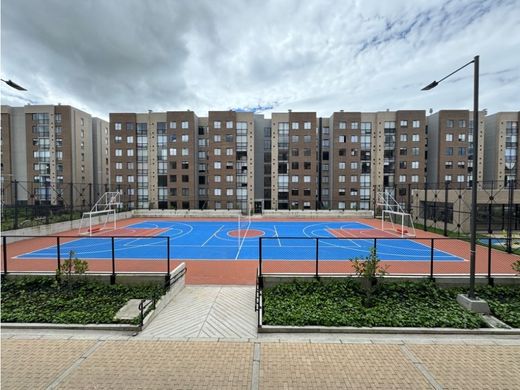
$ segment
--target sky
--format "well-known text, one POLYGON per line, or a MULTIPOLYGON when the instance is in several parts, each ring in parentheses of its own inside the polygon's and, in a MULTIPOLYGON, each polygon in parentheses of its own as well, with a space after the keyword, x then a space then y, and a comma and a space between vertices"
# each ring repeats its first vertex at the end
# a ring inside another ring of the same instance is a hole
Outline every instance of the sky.
POLYGON ((326 118, 336 111, 377 111, 404 109, 471 109, 473 105, 473 69, 471 64, 427 93, 421 87, 441 78, 480 55, 480 108, 492 113, 499 111, 520 111, 520 0, 345 0, 339 1, 259 0, 1 0, 1 79, 11 79, 29 91, 19 92, 1 83, 1 103, 13 106, 29 104, 68 104, 105 119, 113 112, 132 112, 192 110, 199 116, 206 116, 209 110, 247 110, 270 116, 272 112, 313 111, 326 118))

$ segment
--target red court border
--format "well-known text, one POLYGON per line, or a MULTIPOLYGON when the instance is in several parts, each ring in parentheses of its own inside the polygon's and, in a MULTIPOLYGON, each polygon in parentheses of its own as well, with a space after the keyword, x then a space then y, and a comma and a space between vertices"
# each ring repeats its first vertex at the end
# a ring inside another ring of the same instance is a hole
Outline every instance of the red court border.
MULTIPOLYGON (((222 259, 224 260, 170 260, 170 270, 182 262, 186 263, 188 270, 186 276, 188 284, 255 284, 258 261, 222 259)), ((24 253, 55 245, 57 239, 49 237, 38 237, 8 244, 8 272, 36 272, 41 271, 54 272, 56 268, 56 260, 29 259, 16 259, 15 257, 24 253)), ((145 217, 118 221, 118 229, 114 231, 103 231, 92 236, 155 236, 167 230, 162 228, 151 229, 127 228, 127 226, 151 220, 164 221, 209 221, 213 222, 228 221, 236 221, 236 218, 159 218, 145 217)), ((315 272, 315 263, 311 261, 263 261, 263 273, 311 273, 315 272)), ((166 272, 167 265, 164 259, 151 260, 147 259, 142 261, 136 260, 116 260, 116 272, 166 272)), ((430 271, 430 262, 392 261, 381 262, 389 266, 388 270, 390 274, 421 274, 428 275, 430 271)), ((514 275, 511 265, 520 258, 520 256, 492 249, 492 274, 503 274, 514 275)), ((252 220, 276 222, 359 222, 377 229, 381 229, 381 221, 374 219, 355 219, 315 218, 309 219, 283 218, 263 218, 252 220)), ((451 239, 449 240, 435 240, 435 248, 465 259, 469 259, 469 242, 451 239)), ((456 274, 469 275, 469 261, 450 262, 444 261, 434 263, 434 274, 456 274)), ((353 272, 350 264, 346 258, 345 261, 324 261, 319 264, 319 273, 341 273, 353 272)), ((488 271, 488 248, 477 244, 476 263, 476 274, 486 275, 488 271)), ((111 260, 104 259, 89 262, 90 271, 109 272, 111 268, 111 260)), ((417 230, 415 240, 429 246, 430 238, 444 238, 437 234, 417 230)), ((378 230, 360 230, 359 235, 370 234, 371 237, 389 237, 389 233, 378 230)), ((77 235, 77 230, 55 234, 60 236, 77 235)), ((73 239, 61 238, 63 243, 73 239)), ((0 269, 3 270, 3 263, 0 261, 0 269)))

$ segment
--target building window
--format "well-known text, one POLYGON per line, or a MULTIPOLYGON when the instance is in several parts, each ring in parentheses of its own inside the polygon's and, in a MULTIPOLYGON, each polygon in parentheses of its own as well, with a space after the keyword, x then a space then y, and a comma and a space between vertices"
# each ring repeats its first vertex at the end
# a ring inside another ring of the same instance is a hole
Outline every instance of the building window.
POLYGON ((420 128, 420 121, 418 120, 414 120, 413 123, 413 128, 420 128))
POLYGON ((233 127, 233 121, 227 121, 226 124, 226 128, 228 129, 232 129, 233 127))
POLYGON ((458 123, 458 127, 461 128, 466 128, 466 121, 464 120, 459 120, 458 123))
POLYGON ((115 156, 122 156, 122 149, 115 149, 115 156))
POLYGON ((420 138, 419 134, 413 134, 412 137, 412 141, 415 142, 419 142, 420 138))
POLYGON ((461 157, 462 156, 466 155, 466 148, 464 147, 459 147, 458 153, 461 157))
POLYGON ((306 143, 310 143, 311 141, 311 136, 309 135, 305 135, 304 138, 304 142, 306 143))
POLYGON ((118 122, 117 121, 114 125, 115 130, 120 131, 122 128, 122 123, 118 122))
POLYGON ((449 128, 453 128, 454 126, 454 120, 447 120, 447 122, 446 127, 449 128))
POLYGON ((465 142, 466 138, 466 134, 464 133, 462 133, 458 135, 458 141, 463 142, 465 142))
POLYGON ((304 122, 304 129, 308 129, 307 130, 311 129, 311 122, 304 122))
POLYGON ((340 183, 344 183, 346 179, 346 176, 344 175, 339 175, 338 178, 338 182, 340 183))
POLYGON ((400 175, 399 178, 399 182, 402 183, 406 182, 406 175, 400 175))
POLYGON ((228 156, 232 156, 233 154, 233 148, 226 148, 226 155, 228 156))
POLYGON ((359 129, 359 122, 352 122, 351 124, 351 128, 352 130, 356 130, 359 129))
POLYGON ((229 196, 233 196, 234 191, 232 190, 234 189, 227 189, 226 191, 226 195, 229 196))
POLYGON ((189 148, 182 148, 181 151, 181 155, 184 156, 188 156, 189 154, 189 148))
POLYGON ((350 165, 350 169, 353 170, 357 170, 358 168, 358 163, 356 162, 351 162, 350 165))
POLYGON ((415 183, 419 182, 419 176, 417 175, 412 175, 411 178, 411 182, 415 183))
POLYGON ((123 176, 121 175, 116 175, 116 183, 122 183, 123 181, 123 176))
POLYGON ((351 183, 357 182, 358 180, 358 179, 357 175, 351 175, 350 178, 351 183))
POLYGON ((340 135, 338 138, 339 143, 346 143, 346 141, 347 137, 343 135, 340 135))
POLYGON ((187 129, 189 128, 189 124, 188 121, 183 121, 181 124, 182 129, 187 129))
POLYGON ((408 121, 406 120, 401 120, 400 122, 400 126, 403 127, 408 127, 408 121))
POLYGON ((344 162, 339 162, 338 165, 338 169, 342 170, 345 169, 346 169, 346 163, 344 162))
POLYGON ((214 121, 214 128, 219 129, 221 128, 221 122, 219 121, 214 121))
POLYGON ((214 169, 221 169, 221 162, 217 161, 215 161, 214 164, 214 169))
POLYGON ((446 133, 445 140, 448 142, 452 142, 453 140, 453 134, 451 133, 446 133))
POLYGON ((177 125, 175 121, 170 121, 169 124, 169 128, 172 129, 176 129, 177 126, 175 125, 177 125))
POLYGON ((339 124, 339 129, 346 129, 346 122, 342 121, 340 121, 339 124))
POLYGON ((116 162, 115 167, 116 170, 121 170, 123 167, 123 163, 121 162, 116 162))
POLYGON ((358 136, 356 135, 352 135, 351 138, 351 142, 353 143, 357 143, 358 141, 358 136))
POLYGON ((400 141, 403 142, 407 142, 407 134, 401 134, 400 137, 400 141))
POLYGON ((221 196, 221 189, 217 188, 215 188, 214 191, 214 195, 217 196, 221 196))
POLYGON ((127 140, 126 138, 127 144, 132 144, 134 141, 134 137, 132 136, 127 136, 127 140))
POLYGON ((419 169, 419 162, 417 161, 412 161, 412 169, 419 169))
POLYGON ((133 183, 134 181, 134 176, 132 175, 128 175, 127 178, 128 183, 133 183))

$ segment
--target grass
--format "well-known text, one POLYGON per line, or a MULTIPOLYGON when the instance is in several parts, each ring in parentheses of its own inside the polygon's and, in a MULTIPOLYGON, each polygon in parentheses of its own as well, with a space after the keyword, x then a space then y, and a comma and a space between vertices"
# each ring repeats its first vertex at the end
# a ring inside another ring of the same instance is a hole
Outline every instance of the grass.
POLYGON ((483 322, 478 315, 466 311, 456 303, 457 289, 440 289, 431 282, 417 282, 385 283, 377 285, 372 298, 372 308, 363 306, 364 291, 356 278, 339 281, 324 282, 316 281, 281 284, 263 291, 264 302, 263 323, 267 325, 305 326, 313 325, 328 326, 379 327, 430 327, 475 328, 483 326, 483 322))
POLYGON ((514 328, 520 328, 520 286, 512 287, 514 286, 499 286, 493 287, 488 286, 476 288, 477 295, 487 301, 494 316, 514 328))
POLYGON ((153 297, 159 298, 165 292, 163 286, 158 284, 129 286, 125 285, 110 285, 84 279, 75 281, 69 285, 65 282, 59 284, 53 277, 30 277, 32 278, 8 279, 2 283, 1 306, 2 304, 1 322, 52 323, 83 324, 130 323, 138 324, 138 317, 131 321, 115 321, 114 317, 117 312, 130 299, 149 299, 153 297))

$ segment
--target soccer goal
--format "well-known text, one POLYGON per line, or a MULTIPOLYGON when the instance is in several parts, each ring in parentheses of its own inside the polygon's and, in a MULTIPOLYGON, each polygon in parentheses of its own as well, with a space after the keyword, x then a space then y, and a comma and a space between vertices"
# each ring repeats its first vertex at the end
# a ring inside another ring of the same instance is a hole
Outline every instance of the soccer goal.
POLYGON ((415 237, 416 235, 415 229, 412 216, 410 213, 406 213, 400 204, 395 199, 392 195, 387 192, 379 192, 377 195, 377 206, 382 207, 381 230, 394 232, 398 234, 402 237, 408 236, 409 237, 415 237))
POLYGON ((117 209, 121 207, 120 196, 122 195, 118 192, 106 192, 99 199, 89 212, 84 212, 80 223, 79 234, 84 235, 91 235, 102 230, 116 230, 116 217, 117 209))

